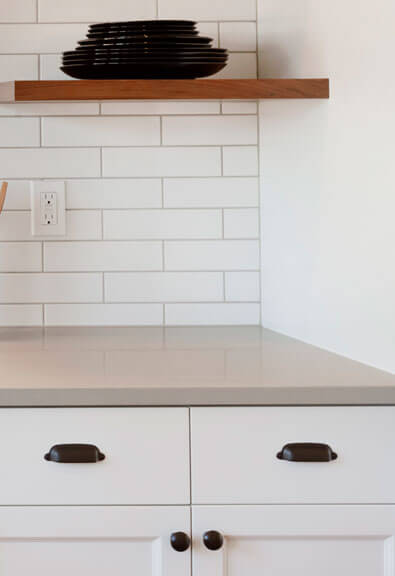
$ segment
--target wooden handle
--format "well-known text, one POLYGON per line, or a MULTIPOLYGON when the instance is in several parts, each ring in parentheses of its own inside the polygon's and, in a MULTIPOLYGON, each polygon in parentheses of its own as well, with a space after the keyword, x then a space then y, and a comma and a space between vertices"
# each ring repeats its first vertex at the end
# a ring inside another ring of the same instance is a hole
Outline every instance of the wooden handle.
POLYGON ((2 212, 6 197, 8 187, 8 183, 6 182, 4 182, 1 187, 0 192, 0 213, 2 212))

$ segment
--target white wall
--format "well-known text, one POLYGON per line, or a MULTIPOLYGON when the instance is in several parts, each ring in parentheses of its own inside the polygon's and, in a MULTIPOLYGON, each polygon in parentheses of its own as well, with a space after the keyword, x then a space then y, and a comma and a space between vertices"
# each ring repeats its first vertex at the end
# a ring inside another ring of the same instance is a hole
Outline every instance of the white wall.
MULTIPOLYGON (((91 102, 0 105, 0 179, 11 180, 4 214, 0 218, 0 325, 37 325, 100 324, 104 325, 191 324, 260 324, 258 134, 257 103, 188 102, 91 102), (30 234, 29 180, 38 178, 67 180, 67 237, 56 241, 40 242, 30 234)), ((231 51, 229 65, 219 76, 256 78, 256 0, 47 0, 0 0, 0 81, 19 79, 67 79, 59 70, 61 51, 73 48, 86 34, 89 22, 152 18, 198 19, 200 31, 231 51)))
POLYGON ((391 0, 259 0, 260 62, 262 76, 331 77, 331 101, 267 102, 261 104, 261 124, 263 307, 263 322, 266 326, 383 369, 395 372, 395 85, 394 63, 395 49, 395 3, 391 0))

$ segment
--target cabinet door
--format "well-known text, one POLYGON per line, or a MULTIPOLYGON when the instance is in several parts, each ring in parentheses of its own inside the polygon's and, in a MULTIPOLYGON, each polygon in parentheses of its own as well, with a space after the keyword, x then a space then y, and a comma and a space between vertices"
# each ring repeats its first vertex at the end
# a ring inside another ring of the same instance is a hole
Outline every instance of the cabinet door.
POLYGON ((193 576, 353 576, 395 576, 394 558, 395 512, 394 506, 297 506, 203 507, 193 507, 193 530, 194 536, 193 559, 193 576), (202 540, 203 533, 213 529, 223 534, 225 544, 216 552, 206 548, 202 540))
POLYGON ((24 508, 0 507, 0 576, 19 576, 26 574, 45 576, 142 576, 190 576, 190 551, 176 552, 170 545, 171 532, 182 531, 190 533, 190 513, 188 507, 137 507, 44 507, 24 508))

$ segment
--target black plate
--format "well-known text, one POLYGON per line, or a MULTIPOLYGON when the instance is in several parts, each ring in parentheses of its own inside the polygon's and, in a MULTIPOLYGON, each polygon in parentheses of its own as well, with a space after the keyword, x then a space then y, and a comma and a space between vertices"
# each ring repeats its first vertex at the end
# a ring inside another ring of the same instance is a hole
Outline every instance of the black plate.
POLYGON ((82 40, 77 43, 81 46, 98 47, 105 45, 113 46, 114 45, 118 45, 141 44, 139 45, 160 43, 171 44, 181 43, 192 44, 210 44, 213 39, 208 37, 179 35, 175 36, 169 35, 157 35, 149 37, 142 35, 135 35, 123 37, 99 40, 98 39, 82 40))
POLYGON ((154 58, 150 59, 133 59, 109 60, 101 60, 103 59, 93 60, 79 59, 72 61, 67 61, 62 64, 63 68, 73 67, 79 65, 92 65, 96 66, 103 65, 142 65, 155 63, 156 64, 162 64, 167 66, 188 63, 212 63, 226 63, 228 59, 218 58, 211 58, 201 56, 203 57, 191 58, 183 58, 172 61, 154 58))
POLYGON ((135 29, 121 29, 117 30, 111 29, 100 31, 94 31, 86 33, 87 38, 96 38, 113 37, 141 35, 152 37, 165 34, 174 36, 175 35, 180 35, 195 36, 199 35, 199 30, 191 30, 184 28, 167 28, 165 29, 157 29, 152 31, 144 29, 139 30, 135 29))
POLYGON ((63 53, 63 57, 66 58, 70 56, 81 55, 103 55, 107 56, 118 55, 137 54, 141 55, 148 54, 190 54, 206 52, 209 53, 213 53, 223 55, 228 53, 227 49, 217 48, 213 48, 207 45, 199 46, 194 45, 190 46, 174 46, 137 47, 133 46, 128 48, 123 48, 115 50, 100 49, 79 48, 74 51, 68 51, 63 53))
POLYGON ((148 27, 157 28, 169 26, 176 27, 176 26, 192 28, 196 26, 197 22, 189 20, 139 20, 135 21, 125 21, 111 22, 91 24, 89 28, 93 30, 97 29, 116 28, 120 28, 124 27, 133 28, 148 27))
POLYGON ((136 58, 157 57, 161 59, 170 59, 180 57, 187 57, 206 56, 223 58, 227 58, 228 56, 227 52, 221 52, 213 49, 201 50, 180 51, 174 50, 158 50, 140 51, 136 50, 132 51, 116 52, 78 52, 68 53, 63 55, 63 61, 66 61, 74 59, 108 59, 131 58, 136 58))
POLYGON ((224 63, 213 62, 207 63, 202 62, 200 63, 183 63, 167 65, 162 63, 146 63, 138 65, 132 65, 78 66, 62 67, 61 70, 71 77, 79 79, 184 79, 192 79, 211 76, 223 69, 227 65, 224 63))

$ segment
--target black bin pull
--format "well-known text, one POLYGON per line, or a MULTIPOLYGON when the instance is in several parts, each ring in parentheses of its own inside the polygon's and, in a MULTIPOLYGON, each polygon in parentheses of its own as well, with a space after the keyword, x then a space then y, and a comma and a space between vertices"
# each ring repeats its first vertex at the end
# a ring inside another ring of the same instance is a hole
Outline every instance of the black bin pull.
POLYGON ((87 444, 59 444, 51 447, 48 453, 43 456, 45 460, 58 463, 94 463, 105 460, 105 456, 95 445, 87 444))
POLYGON ((285 445, 277 455, 277 459, 292 462, 330 462, 336 460, 339 456, 331 449, 330 445, 318 443, 290 443, 285 445))

